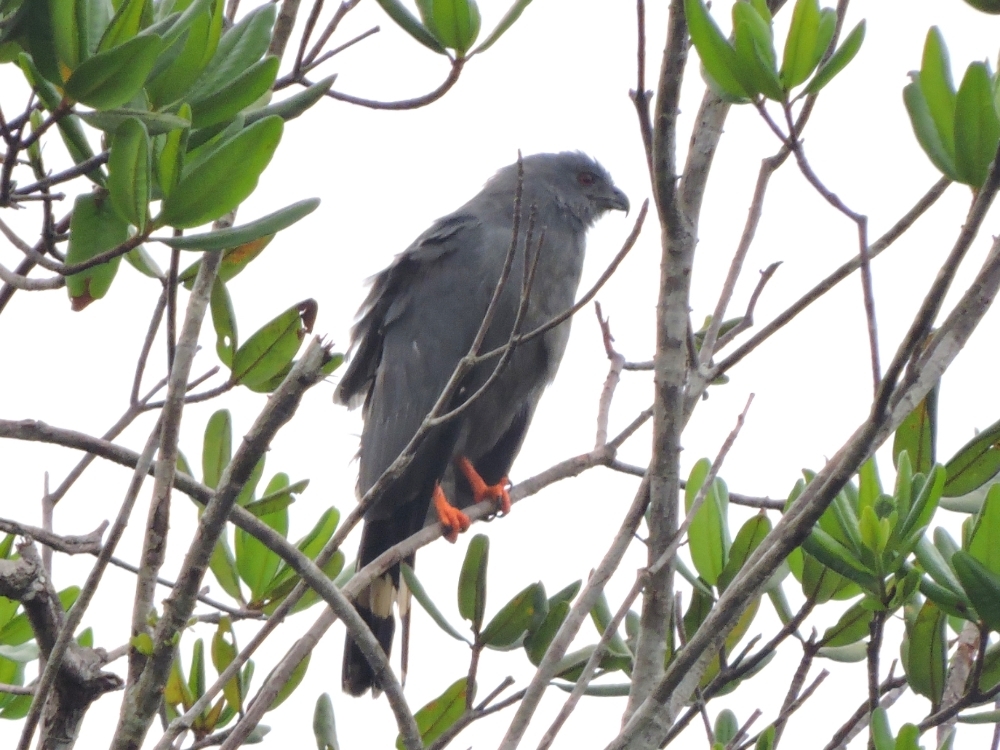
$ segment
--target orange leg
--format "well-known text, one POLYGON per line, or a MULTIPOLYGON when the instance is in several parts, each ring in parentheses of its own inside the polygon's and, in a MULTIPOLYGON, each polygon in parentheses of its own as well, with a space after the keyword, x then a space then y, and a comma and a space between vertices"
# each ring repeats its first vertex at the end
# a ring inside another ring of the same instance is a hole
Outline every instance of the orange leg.
POLYGON ((467 531, 471 524, 469 517, 464 513, 450 504, 440 486, 436 485, 434 490, 433 497, 434 506, 440 521, 447 529, 445 536, 452 543, 457 542, 458 533, 467 531))
POLYGON ((504 516, 511 511, 511 500, 507 488, 510 483, 506 476, 497 485, 487 485, 469 460, 463 456, 455 460, 457 465, 469 482, 473 491, 475 502, 478 503, 488 499, 496 503, 498 512, 504 516))

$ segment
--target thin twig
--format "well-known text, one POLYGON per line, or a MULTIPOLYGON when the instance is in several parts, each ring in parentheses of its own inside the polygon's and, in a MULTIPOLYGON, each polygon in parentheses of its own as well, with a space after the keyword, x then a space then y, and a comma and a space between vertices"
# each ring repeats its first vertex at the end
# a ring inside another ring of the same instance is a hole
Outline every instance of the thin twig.
POLYGON ((55 682, 62 659, 73 638, 77 628, 98 587, 112 555, 125 530, 136 500, 152 463, 159 441, 161 423, 158 419, 151 431, 143 451, 139 457, 128 489, 117 517, 79 595, 68 613, 51 650, 47 657, 47 663, 38 681, 35 694, 24 723, 17 750, 28 750, 47 698, 55 682))
POLYGON ((449 74, 442 84, 432 91, 421 96, 405 100, 385 102, 358 97, 332 90, 327 90, 326 95, 336 100, 372 109, 397 111, 417 109, 428 105, 440 99, 457 83, 465 62, 464 58, 460 57, 452 60, 449 74))
MULTIPOLYGON (((725 373, 802 312, 861 266, 861 257, 857 256, 842 265, 745 342, 741 346, 710 370, 710 374, 713 379, 725 373)), ((869 247, 869 259, 873 259, 887 249, 919 219, 937 200, 951 183, 947 178, 940 178, 895 225, 869 247)))
POLYGON ((708 495, 720 468, 741 430, 753 398, 752 393, 738 418, 736 425, 726 438, 689 509, 684 520, 679 526, 674 537, 655 563, 640 574, 607 627, 580 675, 576 679, 573 690, 539 744, 538 750, 545 750, 550 747, 556 735, 575 708, 593 677, 612 637, 618 632, 618 628, 630 609, 633 602, 661 569, 671 563, 683 537, 708 495))
POLYGON ((614 349, 613 343, 614 339, 611 333, 608 319, 603 318, 600 303, 595 301, 595 311, 601 331, 605 350, 609 360, 609 371, 602 390, 599 402, 595 448, 599 448, 607 443, 610 409, 615 390, 620 380, 625 358, 614 349))

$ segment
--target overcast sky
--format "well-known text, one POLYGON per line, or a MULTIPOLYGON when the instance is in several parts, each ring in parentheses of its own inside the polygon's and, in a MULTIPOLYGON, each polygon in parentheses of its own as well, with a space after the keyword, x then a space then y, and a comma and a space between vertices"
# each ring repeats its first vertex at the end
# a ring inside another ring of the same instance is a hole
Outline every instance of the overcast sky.
MULTIPOLYGON (((433 220, 465 202, 495 170, 524 153, 581 149, 601 161, 636 207, 651 194, 629 89, 635 87, 635 7, 629 2, 536 0, 497 46, 468 64, 458 84, 440 103, 414 112, 376 112, 329 100, 287 126, 281 147, 255 195, 239 209, 244 221, 308 196, 322 197, 321 209, 281 235, 230 288, 243 337, 293 303, 312 296, 320 305, 317 329, 343 350, 368 277, 382 268, 433 220)), ((751 392, 756 396, 744 429, 721 473, 733 491, 784 498, 803 468, 819 469, 868 412, 871 379, 859 281, 855 275, 735 370, 700 404, 684 438, 684 473, 699 457, 714 456, 751 392)), ((853 209, 869 216, 872 240, 893 223, 939 178, 912 136, 900 94, 909 70, 918 68, 927 27, 938 24, 949 46, 957 81, 970 60, 997 57, 1000 21, 969 10, 960 0, 854 0, 846 25, 867 18, 867 39, 855 62, 822 94, 804 138, 814 171, 853 209)), ((132 371, 158 287, 124 266, 108 297, 77 315, 61 293, 19 293, 0 319, 0 417, 37 419, 94 434, 102 434, 126 407, 132 371)), ((484 529, 491 537, 488 616, 528 583, 542 578, 551 593, 588 574, 606 549, 638 481, 597 468, 532 498, 484 529)), ((762 222, 730 313, 741 313, 761 268, 783 262, 757 307, 757 321, 767 321, 856 251, 854 226, 823 203, 789 161, 772 181, 762 222)), ((299 538, 326 507, 353 508, 359 416, 331 403, 336 376, 307 395, 299 415, 274 441, 264 479, 278 471, 312 482, 292 511, 291 539, 299 538)), ((706 196, 692 294, 695 326, 710 312, 739 237, 761 159, 778 150, 776 140, 750 107, 731 110, 706 196)), ((579 315, 560 374, 545 397, 511 477, 515 482, 593 446, 597 400, 607 367, 592 309, 579 315)), ((954 185, 919 224, 873 265, 883 362, 888 361, 962 222, 971 196, 967 188, 954 185)), ((447 74, 447 63, 398 31, 374 2, 349 13, 335 44, 378 24, 383 31, 328 63, 339 91, 376 99, 410 98, 435 88, 447 74)), ((263 720, 275 729, 262 748, 310 747, 312 705, 322 691, 332 694, 343 748, 390 747, 397 732, 385 701, 346 698, 339 690, 343 630, 336 625, 316 651, 305 682, 288 702, 263 720)), ((993 312, 942 383, 939 453, 943 459, 1000 416, 1000 395, 993 385, 998 317, 993 312)), ((599 297, 622 353, 632 361, 651 358, 659 256, 659 230, 651 220, 630 256, 599 297)), ((8 442, 0 448, 1 514, 34 524, 45 470, 56 486, 79 456, 63 449, 8 442)), ((465 673, 468 654, 417 610, 406 695, 417 708, 465 673)), ((834 674, 786 730, 789 747, 815 747, 854 711, 865 690, 861 666, 832 665, 834 674)), ((57 509, 56 531, 84 534, 115 513, 130 473, 96 464, 57 509)), ((126 642, 133 579, 112 569, 86 617, 99 645, 112 648, 126 642)), ((454 589, 467 538, 453 546, 440 542, 420 552, 416 570, 445 614, 459 625, 454 589)), ((563 731, 556 748, 602 747, 617 730, 623 699, 586 699, 563 731)), ((181 447, 197 467, 205 421, 216 408, 232 409, 237 436, 248 428, 264 397, 240 391, 186 410, 181 447)), ((765 671, 747 694, 710 708, 732 705, 742 722, 756 706, 772 721, 798 658, 793 648, 765 671)), ((609 214, 591 233, 583 288, 599 275, 631 229, 633 215, 609 214)), ((649 374, 625 374, 612 410, 612 431, 625 425, 653 399, 649 374)), ((522 652, 484 655, 480 670, 481 696, 511 673, 522 687, 532 674, 522 652)), ((318 607, 294 617, 257 657, 256 687, 295 636, 316 619, 318 607)), ((193 505, 180 495, 174 505, 168 577, 175 571, 196 519, 193 505)), ((80 747, 93 747, 117 718, 119 697, 113 693, 90 710, 80 747)), ((648 86, 654 88, 665 24, 665 2, 649 2, 648 86)), ((703 86, 693 58, 685 82, 678 142, 684 149, 703 86)), ((472 727, 454 747, 493 748, 510 719, 509 711, 472 727)), ((961 292, 1000 226, 994 210, 954 287, 961 292)), ((533 747, 566 696, 552 689, 522 746, 533 747)), ((608 592, 613 609, 644 557, 636 544, 608 592)), ((82 582, 91 561, 57 557, 57 586, 82 582)), ((136 560, 146 513, 140 506, 119 555, 136 560)), ((621 458, 643 465, 649 458, 647 429, 627 443, 621 458)), ((893 725, 923 717, 928 702, 909 698, 893 725)), ((213 335, 206 331, 195 375, 215 365, 213 335)), ((482 0, 483 27, 490 30, 505 9, 505 2, 482 0)), ((773 633, 775 619, 766 603, 750 632, 773 633)), ((137 448, 152 425, 147 418, 120 439, 137 448)), ((19 725, 0 723, 0 746, 17 736, 19 725)), ((719 1, 713 13, 727 32, 729 2, 719 1)), ((16 251, 0 244, 0 263, 16 264, 16 251)), ((778 40, 783 40, 791 8, 776 18, 778 40)), ((750 512, 735 508, 730 521, 734 532, 750 512)), ((699 746, 705 736, 697 726, 683 747, 699 746)), ((882 460, 883 479, 891 485, 891 461, 882 460)), ((159 347, 150 383, 163 371, 159 347)), ((798 587, 790 578, 785 587, 795 605, 798 587)), ((587 625, 579 645, 597 640, 587 625)), ((185 634, 182 649, 189 656, 193 637, 185 634)), ((986 736, 964 727, 964 738, 986 736)), ((943 512, 936 522, 955 526, 943 512)), ((15 85, 5 70, 2 87, 15 85)))

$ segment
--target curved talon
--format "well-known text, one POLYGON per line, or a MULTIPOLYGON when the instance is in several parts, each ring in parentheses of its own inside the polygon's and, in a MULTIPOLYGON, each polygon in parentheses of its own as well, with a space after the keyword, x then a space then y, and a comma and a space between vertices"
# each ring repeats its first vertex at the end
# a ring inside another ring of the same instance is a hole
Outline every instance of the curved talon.
POLYGON ((507 515, 511 509, 511 500, 507 488, 510 484, 509 480, 505 475, 498 484, 487 485, 470 461, 463 456, 455 460, 457 465, 469 482, 473 492, 474 501, 478 503, 488 499, 495 503, 499 515, 507 515))
POLYGON ((440 521, 446 528, 445 538, 450 542, 456 542, 459 533, 467 531, 471 524, 469 517, 463 512, 449 503, 440 485, 436 485, 433 495, 434 506, 440 521))

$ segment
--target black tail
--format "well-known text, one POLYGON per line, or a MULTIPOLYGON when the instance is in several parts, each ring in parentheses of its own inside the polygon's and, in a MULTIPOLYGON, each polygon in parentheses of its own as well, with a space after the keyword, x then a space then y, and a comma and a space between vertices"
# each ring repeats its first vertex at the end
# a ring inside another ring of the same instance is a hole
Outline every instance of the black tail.
MULTIPOLYGON (((396 565, 369 585, 355 600, 355 607, 375 636, 387 658, 391 654, 395 625, 393 612, 400 586, 400 567, 396 565)), ((362 534, 357 569, 361 569, 385 551, 421 528, 427 511, 426 503, 411 502, 400 507, 393 516, 386 519, 366 520, 362 534)), ((342 671, 342 689, 350 695, 359 696, 371 688, 376 698, 382 691, 366 658, 349 633, 345 643, 342 671)), ((415 559, 411 556, 406 562, 412 567, 415 559)))
MULTIPOLYGON (((365 656, 349 634, 346 638, 342 670, 342 687, 345 692, 353 696, 360 696, 372 688, 374 698, 380 694, 381 689, 365 656)), ((372 631, 387 657, 391 652, 395 627, 394 617, 390 611, 389 617, 379 617, 366 608, 359 606, 358 611, 372 631)))

